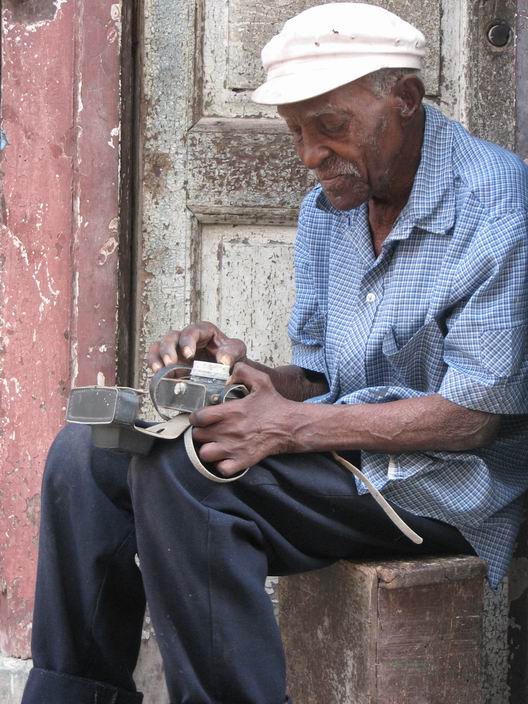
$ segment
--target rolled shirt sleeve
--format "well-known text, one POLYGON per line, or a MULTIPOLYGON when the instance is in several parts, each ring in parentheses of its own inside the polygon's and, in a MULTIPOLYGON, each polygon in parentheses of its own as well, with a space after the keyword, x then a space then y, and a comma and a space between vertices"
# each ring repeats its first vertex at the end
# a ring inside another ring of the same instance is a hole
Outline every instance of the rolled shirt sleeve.
POLYGON ((444 360, 448 367, 438 392, 446 399, 463 406, 496 414, 528 414, 528 219, 526 210, 508 214, 489 223, 476 241, 470 252, 472 260, 467 257, 460 262, 459 278, 475 291, 453 313, 444 342, 444 360))

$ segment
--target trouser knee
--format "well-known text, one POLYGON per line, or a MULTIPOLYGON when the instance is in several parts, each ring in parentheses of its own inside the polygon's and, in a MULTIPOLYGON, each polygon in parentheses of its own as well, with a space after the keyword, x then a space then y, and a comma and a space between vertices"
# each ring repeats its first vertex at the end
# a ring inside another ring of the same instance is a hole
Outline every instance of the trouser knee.
POLYGON ((43 478, 43 491, 54 493, 66 484, 71 487, 75 480, 80 477, 90 462, 90 457, 92 446, 90 428, 86 426, 69 424, 59 431, 52 444, 48 453, 43 478))
POLYGON ((183 493, 200 500, 209 494, 218 485, 203 477, 193 466, 187 454, 183 438, 177 440, 165 441, 158 441, 149 456, 135 456, 131 462, 129 470, 129 484, 136 501, 143 501, 151 494, 159 494, 165 491, 169 494, 176 495, 183 493))
POLYGON ((43 501, 54 502, 59 510, 61 502, 68 498, 69 504, 74 498, 76 502, 83 497, 88 501, 93 492, 102 492, 113 502, 126 509, 130 506, 127 479, 127 471, 130 458, 126 455, 108 450, 103 450, 93 446, 90 426, 72 424, 67 424, 57 435, 49 451, 43 478, 42 491, 43 501))

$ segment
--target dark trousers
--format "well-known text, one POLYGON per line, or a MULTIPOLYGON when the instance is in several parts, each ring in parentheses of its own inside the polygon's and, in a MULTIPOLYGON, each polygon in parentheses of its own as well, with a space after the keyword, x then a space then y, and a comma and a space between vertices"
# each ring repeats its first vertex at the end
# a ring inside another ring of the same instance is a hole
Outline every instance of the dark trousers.
POLYGON ((267 574, 282 575, 322 568, 341 558, 363 558, 442 553, 474 552, 457 530, 438 521, 417 517, 400 510, 400 515, 425 539, 422 546, 413 545, 396 529, 368 495, 358 496, 353 477, 325 454, 275 456, 268 459, 234 484, 216 484, 202 477, 188 461, 182 442, 159 443, 146 459, 92 448, 89 429, 70 425, 60 433, 50 451, 43 483, 41 528, 33 638, 33 666, 22 704, 135 704, 143 699, 136 691, 132 675, 138 654, 146 596, 163 660, 171 704, 283 704, 286 695, 285 668, 282 646, 272 606, 264 587, 267 574), (140 570, 134 560, 139 554, 140 570))

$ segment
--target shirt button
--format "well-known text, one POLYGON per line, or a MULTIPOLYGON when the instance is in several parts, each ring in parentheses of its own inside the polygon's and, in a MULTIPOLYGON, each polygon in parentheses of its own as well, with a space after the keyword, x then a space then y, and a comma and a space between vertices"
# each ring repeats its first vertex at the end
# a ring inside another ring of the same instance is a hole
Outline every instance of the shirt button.
POLYGON ((366 302, 369 303, 373 303, 376 299, 376 294, 373 292, 369 292, 366 296, 366 302))

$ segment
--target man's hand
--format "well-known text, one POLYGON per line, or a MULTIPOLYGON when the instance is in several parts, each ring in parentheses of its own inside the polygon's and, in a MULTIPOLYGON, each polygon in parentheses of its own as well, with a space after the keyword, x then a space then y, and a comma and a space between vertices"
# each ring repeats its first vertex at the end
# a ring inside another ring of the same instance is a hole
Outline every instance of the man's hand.
POLYGON ((148 363, 154 372, 169 364, 178 362, 183 363, 198 359, 204 361, 215 362, 232 366, 239 361, 245 361, 247 352, 245 343, 240 340, 228 337, 213 324, 208 322, 202 322, 186 326, 182 331, 176 330, 170 331, 160 340, 151 346, 147 357, 148 363))
POLYGON ((190 420, 194 427, 193 438, 203 445, 198 452, 202 462, 213 463, 222 475, 231 476, 273 454, 288 451, 291 440, 290 420, 293 407, 299 405, 286 399, 276 391, 268 375, 243 363, 237 363, 229 382, 243 384, 251 391, 244 399, 231 401, 221 405, 207 407, 191 415, 190 420))

